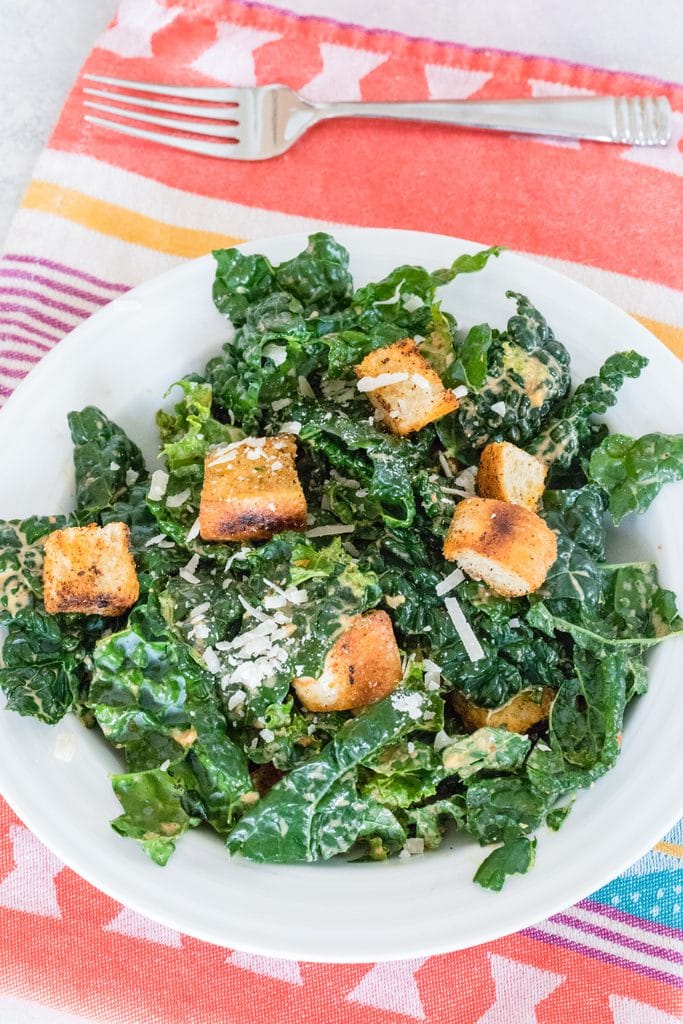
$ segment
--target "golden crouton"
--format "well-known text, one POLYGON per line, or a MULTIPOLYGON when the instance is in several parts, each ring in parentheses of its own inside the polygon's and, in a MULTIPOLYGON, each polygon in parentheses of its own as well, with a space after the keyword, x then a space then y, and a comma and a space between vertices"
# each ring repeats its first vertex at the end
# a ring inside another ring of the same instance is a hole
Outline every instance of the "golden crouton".
POLYGON ((405 435, 418 430, 457 408, 458 402, 452 391, 445 388, 439 377, 418 350, 415 342, 409 338, 371 352, 354 368, 358 381, 358 389, 366 393, 376 411, 377 418, 387 426, 394 434, 405 435), (385 385, 381 383, 385 375, 390 375, 385 385))
POLYGON ((494 442, 487 445, 482 453, 477 475, 477 490, 481 497, 497 499, 522 506, 535 512, 543 492, 548 467, 537 458, 509 442, 494 442))
POLYGON ((130 544, 130 530, 126 524, 115 522, 102 527, 94 525, 57 530, 48 535, 44 542, 44 556, 43 576, 45 609, 49 614, 66 613, 98 614, 104 616, 118 616, 128 610, 139 598, 139 585, 130 544))
POLYGON ((557 537, 538 515, 521 506, 491 499, 473 497, 462 500, 456 507, 443 547, 444 558, 456 562, 472 579, 481 580, 497 593, 505 597, 522 596, 535 591, 542 585, 557 556, 557 537))
POLYGON ((373 611, 366 614, 355 616, 327 654, 321 676, 317 679, 306 677, 293 679, 293 685, 300 702, 311 711, 339 711, 361 707, 384 698, 394 690, 402 678, 401 661, 390 618, 385 611, 373 611))
POLYGON ((479 706, 457 691, 452 692, 450 696, 451 704, 462 720, 467 729, 474 731, 485 726, 504 729, 524 735, 534 725, 547 719, 555 693, 552 689, 546 687, 540 691, 522 690, 514 696, 505 704, 497 708, 491 709, 479 706))
POLYGON ((307 524, 307 510, 306 499, 296 472, 296 440, 294 435, 283 434, 266 438, 249 438, 213 449, 206 457, 204 479, 199 508, 200 536, 204 541, 246 541, 266 539, 283 530, 304 530, 307 524))

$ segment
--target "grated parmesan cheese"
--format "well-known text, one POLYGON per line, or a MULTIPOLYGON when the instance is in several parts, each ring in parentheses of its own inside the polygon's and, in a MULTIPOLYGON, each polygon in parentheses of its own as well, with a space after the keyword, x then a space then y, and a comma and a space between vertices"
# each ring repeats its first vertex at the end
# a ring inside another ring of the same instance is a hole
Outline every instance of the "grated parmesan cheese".
POLYGON ((199 517, 197 517, 191 527, 187 534, 186 538, 186 542, 190 542, 196 538, 199 534, 200 530, 200 522, 199 517))
POLYGON ((54 752, 54 757, 58 760, 67 763, 71 761, 75 752, 76 746, 76 742, 75 738, 72 734, 65 732, 58 732, 55 739, 54 752))
POLYGON ((304 398, 315 399, 315 393, 306 377, 300 374, 298 377, 297 387, 299 395, 304 398))
POLYGON ((408 293, 403 296, 402 303, 404 309, 408 312, 413 312, 425 305, 423 301, 418 295, 408 293))
POLYGON ((422 707, 423 699, 422 694, 415 692, 394 692, 391 696, 391 703, 395 710, 407 713, 410 719, 416 721, 422 717, 422 707))
POLYGON ((308 537, 315 537, 332 536, 350 533, 355 531, 355 525, 351 524, 331 524, 317 527, 307 530, 305 535, 308 537))
POLYGON ((464 579, 464 573, 458 568, 456 568, 447 576, 438 583, 436 587, 436 593, 439 597, 443 596, 459 585, 464 579))
POLYGON ((287 433, 297 435, 301 432, 302 424, 298 421, 289 421, 281 425, 279 429, 279 433, 287 433))
POLYGON ((135 470, 129 468, 126 472, 125 481, 127 486, 130 487, 134 485, 139 477, 139 473, 135 470))
POLYGON ((435 735, 433 743, 433 749, 438 753, 450 745, 452 741, 446 732, 442 729, 435 735))
POLYGON ((270 359, 276 367, 281 365, 287 360, 287 351, 285 347, 270 343, 263 348, 263 355, 270 359))
POLYGON ((454 482, 456 486, 462 488, 470 496, 474 495, 477 476, 477 466, 471 466, 466 469, 455 478, 454 482))
POLYGON ((397 372, 395 373, 385 373, 374 376, 365 376, 359 379, 356 386, 358 391, 364 393, 375 391, 381 388, 404 382, 410 378, 408 372, 397 372))
POLYGON ((165 539, 165 535, 161 533, 152 537, 145 543, 145 547, 148 547, 158 545, 165 539))
POLYGON ((179 576, 187 582, 191 584, 197 584, 201 581, 195 574, 199 561, 199 556, 195 554, 190 559, 186 565, 179 570, 179 576))
POLYGON ((246 699, 246 693, 242 690, 237 690, 229 697, 227 704, 228 711, 233 711, 245 703, 246 699))
POLYGON ((285 408, 291 404, 291 399, 287 398, 274 400, 271 404, 272 410, 276 412, 280 411, 285 408))
POLYGON ((211 647, 207 647, 203 653, 203 658, 206 666, 212 674, 218 674, 221 670, 221 665, 218 657, 215 651, 211 647))
POLYGON ((191 490, 188 488, 166 498, 166 505, 170 508, 177 508, 183 505, 187 501, 191 494, 191 490))
POLYGON ((417 373, 413 373, 410 377, 411 382, 423 390, 427 391, 431 391, 431 385, 429 381, 421 374, 417 373))
POLYGON ((452 390, 453 395, 459 400, 467 396, 468 392, 468 388, 463 385, 460 385, 452 390))
POLYGON ((449 598, 445 598, 445 604, 447 611, 471 661, 476 662, 485 657, 484 652, 468 621, 465 616, 457 599, 453 597, 449 598))
POLYGON ((165 494, 169 479, 169 475, 164 470, 155 470, 152 474, 150 482, 150 487, 148 493, 148 498, 153 501, 159 501, 165 494))
POLYGON ((438 455, 439 461, 444 473, 447 478, 453 478, 453 473, 449 463, 444 453, 439 451, 438 455))
POLYGON ((506 407, 505 402, 499 401, 491 405, 491 411, 501 417, 504 417, 506 413, 506 407))

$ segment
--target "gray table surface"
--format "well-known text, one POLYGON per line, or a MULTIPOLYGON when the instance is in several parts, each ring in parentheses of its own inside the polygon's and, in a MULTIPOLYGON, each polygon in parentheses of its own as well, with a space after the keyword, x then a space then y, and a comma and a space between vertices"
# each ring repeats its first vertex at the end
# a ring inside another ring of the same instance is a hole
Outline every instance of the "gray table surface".
MULTIPOLYGON (((569 59, 604 67, 635 71, 675 81, 683 81, 683 58, 679 40, 683 37, 683 5, 680 0, 571 0, 447 0, 337 0, 274 0, 276 6, 414 34, 454 40, 476 46, 490 46, 569 59)), ((46 141, 68 91, 95 38, 115 12, 118 0, 0 0, 0 241, 4 238, 36 159, 46 141)))

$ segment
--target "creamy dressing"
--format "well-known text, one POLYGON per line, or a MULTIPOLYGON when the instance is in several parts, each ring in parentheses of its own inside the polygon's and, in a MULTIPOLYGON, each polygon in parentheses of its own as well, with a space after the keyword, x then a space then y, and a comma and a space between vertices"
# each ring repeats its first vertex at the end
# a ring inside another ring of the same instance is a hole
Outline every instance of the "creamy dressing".
POLYGON ((32 604, 33 592, 24 579, 27 570, 34 573, 41 573, 43 558, 42 549, 36 545, 29 544, 24 533, 16 527, 12 527, 20 543, 20 547, 12 550, 11 555, 17 560, 19 564, 0 571, 0 607, 7 610, 11 616, 15 616, 19 610, 32 604))

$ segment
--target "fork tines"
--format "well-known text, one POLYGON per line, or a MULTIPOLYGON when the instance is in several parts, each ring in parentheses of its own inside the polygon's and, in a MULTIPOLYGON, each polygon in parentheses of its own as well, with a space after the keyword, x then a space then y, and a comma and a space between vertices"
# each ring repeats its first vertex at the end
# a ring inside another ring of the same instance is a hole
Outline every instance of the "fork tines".
POLYGON ((235 147, 240 142, 240 106, 245 91, 239 88, 174 86, 157 83, 146 83, 89 74, 84 76, 88 80, 115 87, 117 91, 86 87, 83 91, 88 95, 111 101, 116 104, 84 100, 84 106, 127 120, 121 122, 86 114, 85 120, 130 136, 162 143, 191 152, 217 156, 236 155, 235 147), (157 126, 167 130, 163 132, 150 131, 126 122, 131 120, 157 126), (173 97, 194 102, 185 103, 149 98, 149 93, 162 97, 173 97), (214 143, 188 137, 182 133, 210 137, 224 141, 214 143), (160 111, 189 118, 160 116, 153 111, 160 111))

